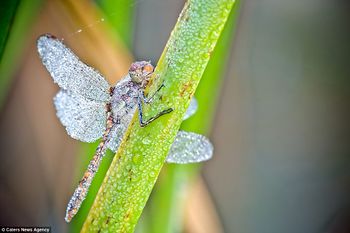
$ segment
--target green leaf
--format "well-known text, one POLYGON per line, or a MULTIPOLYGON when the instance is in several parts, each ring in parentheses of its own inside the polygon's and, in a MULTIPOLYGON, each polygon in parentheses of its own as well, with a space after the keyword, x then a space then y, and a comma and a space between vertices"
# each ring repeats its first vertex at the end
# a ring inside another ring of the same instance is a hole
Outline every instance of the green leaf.
POLYGON ((30 29, 34 19, 37 14, 42 1, 40 0, 24 0, 22 1, 2 1, 1 6, 1 10, 0 31, 1 35, 0 42, 0 77, 0 106, 2 106, 11 82, 11 79, 15 71, 18 66, 17 61, 24 47, 26 40, 26 36, 30 29))
POLYGON ((19 1, 20 0, 13 0, 9 1, 2 1, 0 4, 0 14, 2 18, 0 22, 0 62, 2 57, 2 56, 5 46, 8 36, 11 26, 12 26, 15 15, 19 1))
POLYGON ((161 98, 145 109, 146 115, 151 116, 164 109, 172 107, 174 111, 158 119, 145 128, 140 128, 137 113, 134 117, 115 156, 82 229, 82 232, 133 232, 134 229, 149 196, 172 143, 180 126, 183 117, 191 97, 194 93, 229 14, 234 1, 220 0, 194 0, 186 3, 184 8, 166 46, 157 66, 154 77, 159 77, 150 88, 152 93, 164 81, 165 86, 162 90, 161 98))

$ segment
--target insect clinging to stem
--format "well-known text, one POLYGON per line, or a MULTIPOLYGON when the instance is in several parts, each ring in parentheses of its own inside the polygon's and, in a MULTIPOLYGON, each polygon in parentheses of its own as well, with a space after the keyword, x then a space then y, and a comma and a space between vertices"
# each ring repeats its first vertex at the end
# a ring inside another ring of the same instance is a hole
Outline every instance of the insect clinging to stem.
MULTIPOLYGON (((144 127, 160 117, 171 112, 173 108, 167 108, 148 119, 144 119, 143 104, 151 104, 164 85, 162 84, 155 93, 147 97, 144 91, 154 70, 152 64, 147 61, 138 61, 131 64, 128 74, 114 86, 111 86, 99 72, 84 63, 68 48, 57 38, 49 34, 38 37, 37 46, 40 58, 53 79, 61 88, 54 98, 54 102, 57 112, 57 116, 66 129, 67 133, 73 138, 85 142, 93 142, 101 138, 101 142, 98 146, 95 153, 68 204, 65 219, 69 223, 79 209, 86 196, 94 176, 107 149, 108 148, 116 152, 125 132, 137 108, 138 109, 140 126, 144 127)), ((211 159, 213 152, 213 146, 206 137, 191 132, 179 131, 167 157, 166 161, 170 163, 177 163, 181 164, 199 162, 211 159)), ((185 119, 194 114, 197 108, 196 100, 192 99, 184 118, 185 119)))

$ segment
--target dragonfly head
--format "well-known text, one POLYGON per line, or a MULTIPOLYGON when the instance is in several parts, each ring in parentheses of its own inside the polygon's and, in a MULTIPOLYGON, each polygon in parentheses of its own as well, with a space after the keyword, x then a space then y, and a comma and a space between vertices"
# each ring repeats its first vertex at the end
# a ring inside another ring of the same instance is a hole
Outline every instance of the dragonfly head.
POLYGON ((148 61, 139 61, 132 63, 129 69, 129 74, 131 78, 132 81, 136 83, 142 85, 140 86, 145 87, 147 84, 152 73, 153 73, 154 69, 153 65, 148 61))

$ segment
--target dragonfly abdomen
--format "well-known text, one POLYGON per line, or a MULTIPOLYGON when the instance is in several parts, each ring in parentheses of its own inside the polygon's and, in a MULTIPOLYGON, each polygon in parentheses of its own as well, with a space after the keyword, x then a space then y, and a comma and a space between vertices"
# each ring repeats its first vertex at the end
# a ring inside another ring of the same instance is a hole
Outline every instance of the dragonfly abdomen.
POLYGON ((107 105, 108 117, 106 123, 106 129, 104 133, 101 141, 98 146, 94 155, 84 175, 80 181, 78 186, 74 192, 67 206, 65 220, 69 223, 78 211, 88 192, 88 190, 94 177, 105 154, 107 147, 109 139, 109 135, 113 126, 113 117, 110 111, 109 105, 107 105))

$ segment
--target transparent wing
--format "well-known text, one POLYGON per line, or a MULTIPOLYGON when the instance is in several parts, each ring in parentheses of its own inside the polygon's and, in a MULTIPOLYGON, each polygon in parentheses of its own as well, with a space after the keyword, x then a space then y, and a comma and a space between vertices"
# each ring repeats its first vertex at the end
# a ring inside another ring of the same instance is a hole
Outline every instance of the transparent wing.
POLYGON ((115 123, 112 128, 109 134, 109 139, 107 143, 107 147, 114 152, 116 152, 123 138, 125 132, 130 123, 135 111, 135 109, 131 110, 129 110, 128 113, 121 116, 118 116, 118 119, 115 120, 115 123))
POLYGON ((165 162, 172 163, 176 163, 180 164, 193 163, 200 162, 208 160, 212 157, 213 153, 213 147, 209 140, 205 137, 201 135, 197 134, 191 132, 179 131, 173 144, 171 147, 169 154, 165 162))
POLYGON ((116 152, 119 146, 124 134, 127 127, 128 126, 126 126, 122 124, 115 124, 112 128, 109 135, 109 139, 107 143, 107 147, 114 152, 116 152))
POLYGON ((109 92, 109 85, 102 75, 91 67, 85 64, 68 48, 58 39, 51 35, 47 35, 40 36, 37 42, 37 48, 42 61, 45 66, 54 80, 61 88, 77 94, 81 95, 90 100, 103 101, 108 101, 110 97, 109 92))
POLYGON ((183 120, 185 120, 192 116, 197 110, 198 107, 198 103, 194 96, 193 96, 190 102, 189 107, 188 107, 186 112, 183 118, 183 120))
POLYGON ((103 102, 90 101, 79 95, 75 95, 74 93, 65 91, 66 90, 60 90, 54 98, 54 103, 57 111, 57 115, 61 122, 66 128, 67 132, 72 138, 77 139, 81 141, 87 142, 91 142, 95 141, 102 136, 106 126, 106 122, 107 116, 105 106, 103 102))

